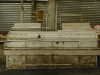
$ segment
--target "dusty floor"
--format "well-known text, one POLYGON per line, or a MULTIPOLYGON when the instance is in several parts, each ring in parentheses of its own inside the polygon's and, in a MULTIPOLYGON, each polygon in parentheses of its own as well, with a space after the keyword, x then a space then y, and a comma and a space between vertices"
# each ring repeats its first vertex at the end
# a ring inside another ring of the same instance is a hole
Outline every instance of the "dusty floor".
POLYGON ((4 67, 1 69, 3 69, 1 72, 0 70, 0 75, 100 75, 100 68, 58 68, 56 69, 57 68, 50 69, 52 68, 48 68, 34 69, 22 69, 18 70, 20 69, 16 70, 4 70, 4 67))
POLYGON ((2 70, 3 71, 4 71, 6 67, 5 64, 0 64, 0 74, 2 70))

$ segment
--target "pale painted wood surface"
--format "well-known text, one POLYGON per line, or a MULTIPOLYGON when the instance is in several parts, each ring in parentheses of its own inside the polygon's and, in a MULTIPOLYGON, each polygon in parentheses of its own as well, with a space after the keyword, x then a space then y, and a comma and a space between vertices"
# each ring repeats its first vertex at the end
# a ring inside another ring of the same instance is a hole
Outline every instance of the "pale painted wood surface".
POLYGON ((31 48, 40 47, 38 48, 43 47, 52 47, 50 48, 57 47, 90 47, 94 48, 92 47, 97 47, 98 36, 97 35, 94 30, 90 27, 90 23, 62 23, 63 28, 65 28, 64 30, 54 31, 31 31, 33 30, 29 31, 24 31, 26 30, 30 30, 29 27, 30 26, 32 26, 32 28, 36 29, 36 27, 40 27, 41 24, 39 23, 15 23, 14 28, 15 26, 14 30, 23 28, 23 31, 18 31, 20 30, 14 31, 10 31, 7 37, 7 41, 10 41, 6 43, 6 49, 10 47, 10 48, 12 47, 16 47, 16 49, 20 47, 28 48, 33 47, 31 48), (13 42, 10 42, 11 41, 13 42))
MULTIPOLYGON (((22 27, 23 29, 22 31, 16 30, 18 31, 10 31, 7 37, 7 41, 9 42, 5 43, 5 49, 16 49, 20 50, 21 48, 23 49, 27 48, 25 49, 29 49, 32 48, 30 49, 41 48, 45 49, 47 48, 51 48, 51 50, 54 48, 71 48, 69 47, 76 48, 74 47, 78 48, 94 48, 94 47, 96 48, 97 47, 98 37, 95 31, 90 27, 90 23, 62 23, 62 26, 67 29, 55 31, 31 31, 33 30, 29 31, 25 31, 26 29, 24 28, 29 28, 30 25, 31 26, 33 27, 30 27, 36 29, 36 27, 40 27, 41 24, 39 23, 17 23, 13 26, 17 29, 14 30, 19 29, 19 27, 22 27), (29 26, 27 26, 28 24, 29 26)), ((81 49, 79 50, 83 51, 81 49)))
POLYGON ((95 51, 89 50, 83 50, 79 49, 81 50, 40 50, 42 51, 38 50, 5 50, 4 53, 6 55, 11 55, 13 56, 20 55, 18 56, 23 55, 100 55, 100 50, 93 50, 95 51))

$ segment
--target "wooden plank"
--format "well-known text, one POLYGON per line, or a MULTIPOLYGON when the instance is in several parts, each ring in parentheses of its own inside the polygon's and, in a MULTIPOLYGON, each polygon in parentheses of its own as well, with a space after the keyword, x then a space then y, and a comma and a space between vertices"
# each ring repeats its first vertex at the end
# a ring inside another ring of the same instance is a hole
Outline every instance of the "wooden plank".
POLYGON ((43 33, 39 32, 41 33, 12 33, 9 35, 16 35, 14 34, 19 35, 40 35, 38 34, 43 35, 69 35, 67 34, 76 35, 89 35, 87 34, 92 35, 94 35, 92 34, 96 35, 96 33, 94 33, 90 32, 92 33, 86 32, 87 33, 83 32, 84 33, 78 32, 66 32, 62 33, 64 32, 60 33, 43 33))
POLYGON ((15 48, 21 48, 19 47, 26 48, 24 47, 29 48, 34 47, 32 48, 39 47, 51 47, 51 45, 52 47, 51 42, 8 42, 4 44, 4 47, 12 48, 10 47, 15 48))
POLYGON ((62 23, 62 26, 66 26, 64 27, 71 26, 75 26, 78 27, 76 26, 84 27, 82 26, 89 27, 91 28, 90 23, 62 23))
POLYGON ((61 42, 8 42, 4 44, 4 47, 8 47, 9 48, 10 47, 15 48, 13 47, 18 48, 16 47, 21 48, 19 47, 26 48, 24 47, 28 48, 33 47, 33 48, 38 47, 45 47, 43 48, 48 47, 92 47, 90 48, 95 47, 97 47, 97 41, 69 41, 63 42, 59 41, 61 42))
POLYGON ((53 42, 52 46, 55 47, 79 47, 79 42, 78 41, 74 42, 76 41, 71 42, 70 41, 66 42, 53 42))
POLYGON ((22 38, 24 39, 18 38, 9 38, 8 37, 7 42, 12 42, 10 41, 15 42, 24 42, 28 41, 28 42, 33 41, 36 42, 34 41, 39 41, 39 39, 35 39, 31 38, 27 39, 29 38, 22 38))
POLYGON ((80 43, 80 47, 92 47, 90 48, 95 47, 99 46, 96 44, 99 44, 95 41, 96 42, 90 41, 91 42, 87 41, 83 41, 81 42, 80 43))
MULTIPOLYGON (((57 38, 61 40, 64 39, 66 39, 71 38, 71 39, 75 38, 79 39, 77 38, 97 38, 96 35, 91 35, 93 34, 89 35, 73 35, 67 34, 69 35, 50 35, 52 36, 46 35, 40 35, 40 37, 40 38, 45 39, 57 39, 57 38)), ((30 38, 36 39, 34 38, 38 39, 39 37, 39 36, 35 35, 19 35, 21 36, 14 35, 16 36, 12 35, 9 35, 8 38, 16 38, 23 39, 27 38, 25 39, 30 38)))
POLYGON ((25 45, 26 47, 25 42, 6 42, 8 43, 4 43, 4 47, 25 47, 25 45))
POLYGON ((15 23, 14 26, 41 26, 41 23, 15 23))
POLYGON ((15 35, 13 34, 20 35, 40 35, 38 34, 43 35, 69 35, 67 34, 76 35, 90 35, 88 34, 93 35, 93 34, 96 35, 96 33, 89 32, 91 33, 87 32, 82 32, 84 33, 80 32, 68 32, 56 33, 40 33, 42 32, 38 33, 33 33, 35 32, 31 33, 25 33, 19 32, 21 33, 12 33, 9 35, 15 35))
POLYGON ((10 30, 19 31, 41 31, 41 29, 39 28, 30 28, 32 29, 28 28, 22 28, 18 27, 20 28, 13 28, 10 30))
POLYGON ((61 51, 66 50, 100 50, 100 48, 98 47, 91 47, 93 48, 89 47, 46 47, 44 48, 45 47, 38 48, 40 47, 30 48, 19 47, 21 48, 14 47, 16 48, 8 47, 10 48, 6 47, 3 49, 8 50, 63 50, 61 51))
POLYGON ((61 13, 60 16, 82 16, 82 14, 71 14, 65 13, 61 13))
POLYGON ((81 34, 85 33, 83 34, 88 33, 95 33, 95 31, 91 30, 86 32, 85 30, 84 32, 82 31, 76 32, 78 31, 72 32, 68 32, 63 30, 59 30, 57 31, 40 31, 42 32, 38 31, 33 31, 35 32, 31 31, 11 31, 10 34, 22 34, 26 33, 31 34, 31 33, 36 34, 61 34, 74 33, 72 34, 76 33, 77 35, 77 33, 81 34))
POLYGON ((20 29, 20 31, 27 30, 25 31, 29 30, 34 31, 32 30, 36 31, 40 31, 41 29, 41 23, 16 23, 15 22, 14 27, 11 28, 11 30, 15 30, 19 31, 20 29))
POLYGON ((84 28, 82 28, 78 27, 80 28, 76 27, 71 27, 73 28, 69 27, 62 27, 62 31, 63 30, 69 31, 67 30, 72 31, 86 31, 84 30, 88 31, 92 29, 90 28, 91 29, 87 28, 82 27, 84 28))
POLYGON ((92 29, 83 29, 85 30, 81 29, 77 30, 79 29, 74 30, 72 29, 70 30, 63 30, 61 31, 72 32, 85 32, 92 31, 92 29))
POLYGON ((90 26, 85 26, 77 25, 79 26, 71 25, 64 25, 66 26, 62 25, 62 27, 73 28, 81 28, 92 29, 90 26))
POLYGON ((62 26, 66 26, 70 25, 75 26, 85 26, 90 27, 90 23, 62 23, 62 26))
POLYGON ((22 29, 29 28, 42 28, 38 26, 15 26, 17 27, 12 27, 12 29, 16 28, 14 29, 20 28, 24 28, 22 29))
POLYGON ((9 42, 13 41, 11 42, 21 42, 25 41, 26 43, 26 41, 31 42, 32 41, 37 42, 35 41, 46 42, 53 42, 53 41, 57 42, 58 40, 58 42, 63 41, 61 42, 72 41, 94 41, 98 42, 98 39, 92 38, 78 38, 80 39, 72 38, 74 39, 68 38, 69 39, 64 38, 60 40, 59 38, 51 39, 53 38, 49 39, 44 39, 46 38, 42 39, 41 38, 39 39, 27 38, 19 39, 21 38, 8 38, 7 41, 9 42))
POLYGON ((51 42, 26 42, 26 46, 24 47, 40 47, 38 48, 43 47, 51 47, 52 46, 51 42))
POLYGON ((73 35, 71 36, 76 35, 74 36, 79 35, 93 35, 97 36, 98 35, 94 32, 69 32, 65 31, 59 32, 61 31, 55 32, 41 32, 39 31, 35 32, 31 32, 28 31, 24 32, 20 32, 16 33, 18 32, 13 32, 9 33, 9 37, 11 34, 12 36, 15 35, 31 35, 29 36, 36 35, 43 35, 41 36, 50 35, 56 35, 54 36, 59 35, 66 35, 64 36, 69 35, 73 35))
POLYGON ((21 48, 19 47, 26 48, 24 47, 28 48, 33 47, 33 48, 38 47, 78 47, 78 42, 63 42, 65 43, 61 42, 60 41, 57 45, 57 42, 52 42, 54 43, 48 42, 9 42, 5 43, 4 47, 6 47, 11 48, 9 47, 16 48, 21 48))
POLYGON ((38 50, 5 50, 4 53, 4 55, 13 55, 11 56, 22 55, 20 56, 25 55, 23 56, 28 55, 100 55, 100 50, 62 50, 64 51, 60 50, 40 50, 42 51, 38 50))
POLYGON ((70 31, 63 30, 59 30, 57 31, 61 33, 62 32, 69 32, 69 31, 75 33, 94 33, 96 32, 92 30, 94 29, 89 29, 91 30, 86 30, 82 31, 84 30, 78 31, 79 30, 74 31, 76 30, 73 31, 71 30, 72 31, 68 30, 70 31))

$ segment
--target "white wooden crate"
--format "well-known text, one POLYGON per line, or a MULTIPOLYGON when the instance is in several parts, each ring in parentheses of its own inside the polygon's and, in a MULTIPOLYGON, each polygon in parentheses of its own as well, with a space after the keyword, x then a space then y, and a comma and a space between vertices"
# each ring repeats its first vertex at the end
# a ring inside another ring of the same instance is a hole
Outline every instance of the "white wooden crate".
POLYGON ((41 29, 41 23, 16 23, 13 25, 15 26, 10 29, 13 30, 17 30, 20 31, 18 30, 24 31, 22 30, 26 31, 24 30, 29 31, 27 30, 32 31, 40 31, 41 29))
MULTIPOLYGON (((64 29, 66 30, 50 31, 36 31, 38 30, 33 31, 33 29, 38 29, 35 26, 30 28, 26 25, 28 24, 22 24, 20 27, 20 24, 15 24, 14 27, 16 27, 12 30, 14 31, 10 31, 7 36, 7 41, 4 45, 5 49, 4 53, 6 56, 6 67, 8 68, 12 67, 13 68, 20 68, 18 67, 25 68, 27 64, 28 65, 31 65, 26 63, 28 59, 28 62, 31 62, 31 60, 33 61, 34 60, 29 57, 33 56, 31 57, 35 59, 36 64, 34 64, 32 61, 32 66, 33 65, 37 65, 37 62, 38 64, 40 60, 47 60, 47 61, 46 64, 44 63, 46 62, 41 63, 40 65, 52 65, 50 63, 48 64, 47 63, 48 62, 51 60, 52 55, 55 57, 53 57, 55 61, 59 61, 61 59, 65 60, 63 56, 65 56, 72 55, 73 57, 83 55, 100 55, 100 48, 97 48, 98 37, 94 30, 92 29, 91 28, 88 23, 83 23, 85 24, 78 24, 75 26, 70 24, 64 29), (24 58, 27 57, 28 55, 28 58, 24 58), (82 25, 86 24, 85 25, 85 26, 82 25), (43 58, 41 57, 42 55, 43 57, 43 58), (63 58, 58 58, 61 57, 63 58), (40 59, 37 59, 38 58, 40 59)), ((64 63, 63 60, 61 65, 64 65, 65 61, 64 63)), ((53 65, 55 65, 54 62, 53 65)), ((55 64, 58 65, 60 64, 55 64)), ((66 63, 65 65, 67 65, 66 63)))
POLYGON ((62 23, 62 29, 65 30, 84 30, 91 29, 90 23, 62 23))

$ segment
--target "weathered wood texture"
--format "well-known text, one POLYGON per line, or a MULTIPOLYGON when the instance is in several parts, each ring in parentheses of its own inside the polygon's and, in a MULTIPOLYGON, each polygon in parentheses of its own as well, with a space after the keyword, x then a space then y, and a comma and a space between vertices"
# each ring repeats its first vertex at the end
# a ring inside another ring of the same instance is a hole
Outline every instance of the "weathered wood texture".
POLYGON ((62 23, 63 30, 57 31, 46 31, 48 32, 40 31, 36 31, 38 32, 34 31, 34 32, 30 29, 32 28, 35 29, 40 28, 41 24, 39 23, 16 23, 15 22, 14 27, 11 28, 18 31, 11 31, 10 31, 7 37, 7 41, 12 41, 5 44, 7 45, 4 46, 9 47, 15 47, 17 48, 22 47, 26 48, 25 47, 29 48, 30 47, 45 47, 43 48, 48 47, 97 47, 97 39, 98 41, 97 37, 98 39, 97 35, 94 30, 90 27, 90 23, 62 23), (17 42, 18 41, 20 40, 21 41, 26 41, 24 40, 30 41, 34 41, 32 42, 17 42), (17 30, 19 30, 19 29, 23 31, 21 32, 17 30), (26 30, 30 30, 32 31, 24 31, 26 30), (13 42, 13 41, 17 41, 16 42, 13 42), (15 45, 18 44, 17 46, 15 45))
POLYGON ((30 28, 34 29, 38 28, 42 28, 40 26, 41 24, 32 23, 28 24, 22 23, 20 24, 18 23, 14 25, 13 30, 9 31, 8 35, 7 36, 7 41, 4 45, 5 49, 4 53, 6 56, 6 67, 9 68, 25 68, 28 66, 70 66, 74 65, 79 66, 85 65, 83 66, 96 66, 97 58, 97 57, 95 56, 100 55, 100 48, 97 47, 98 36, 97 35, 94 30, 90 27, 89 23, 69 23, 62 23, 63 29, 64 30, 54 31, 46 31, 48 32, 42 31, 37 31, 30 30, 30 28), (85 62, 86 61, 88 62, 85 62))
POLYGON ((76 49, 71 49, 67 50, 5 50, 4 53, 6 55, 100 55, 100 50, 92 50, 80 49, 76 50, 78 49, 74 50, 76 49))
POLYGON ((97 42, 95 41, 90 42, 92 41, 80 41, 82 42, 74 41, 75 42, 69 41, 65 41, 67 42, 8 42, 3 45, 7 48, 16 48, 16 49, 21 47, 24 48, 33 48, 33 49, 37 47, 39 48, 43 47, 45 49, 47 47, 52 47, 50 48, 57 47, 55 48, 63 47, 67 48, 68 47, 92 47, 90 48, 95 47, 97 47, 97 42))
POLYGON ((10 69, 13 69, 11 68, 16 69, 20 68, 35 67, 55 67, 53 66, 58 67, 66 67, 70 66, 68 67, 75 66, 73 67, 77 66, 76 67, 80 66, 81 68, 81 66, 88 67, 86 66, 91 67, 95 67, 96 65, 96 56, 69 56, 71 55, 67 56, 52 56, 54 55, 50 56, 44 56, 46 55, 42 56, 41 55, 39 56, 21 56, 23 55, 19 56, 14 56, 16 55, 12 56, 6 56, 6 60, 7 62, 6 67, 10 69))
POLYGON ((10 29, 13 30, 18 30, 16 31, 20 30, 18 31, 25 31, 23 30, 27 31, 31 31, 29 30, 34 31, 40 31, 41 29, 41 23, 16 23, 13 25, 15 26, 10 29))

